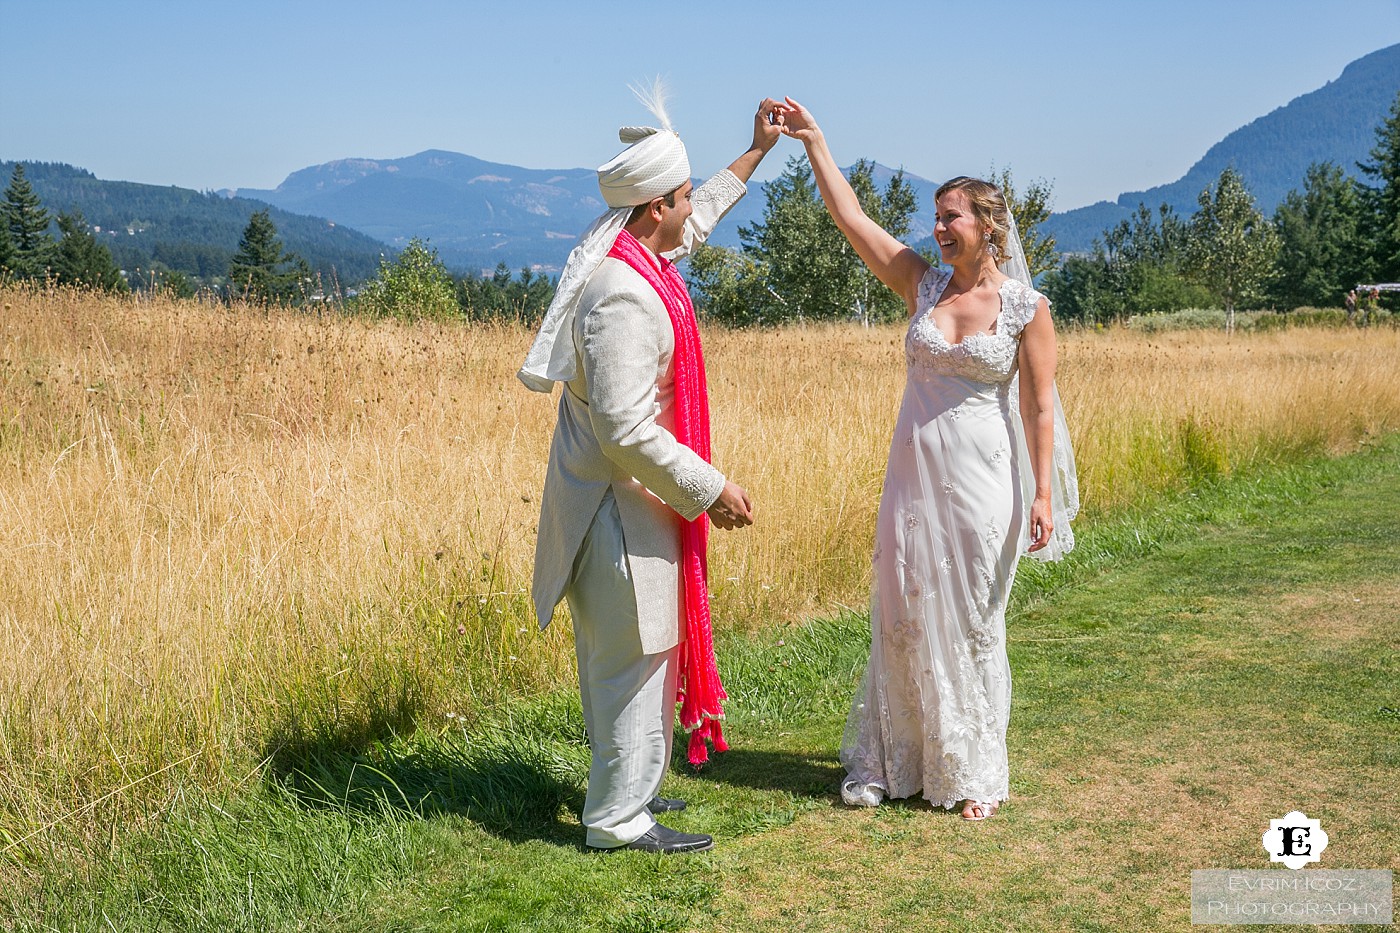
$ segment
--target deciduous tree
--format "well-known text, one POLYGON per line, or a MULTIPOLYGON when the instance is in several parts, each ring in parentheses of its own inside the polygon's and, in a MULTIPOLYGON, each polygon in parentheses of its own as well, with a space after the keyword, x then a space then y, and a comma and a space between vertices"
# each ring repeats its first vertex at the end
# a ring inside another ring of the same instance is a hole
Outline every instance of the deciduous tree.
POLYGON ((1233 331, 1235 309, 1239 304, 1256 296, 1272 268, 1277 251, 1277 237, 1272 226, 1259 213, 1241 175, 1230 166, 1222 172, 1213 188, 1204 189, 1199 197, 1200 208, 1192 217, 1189 253, 1192 274, 1220 300, 1226 312, 1227 331, 1233 331))
POLYGON ((1043 234, 1040 226, 1051 215, 1052 186, 1043 179, 1032 180, 1023 193, 1017 192, 1010 170, 1005 168, 988 179, 1000 189, 1016 222, 1028 268, 1033 278, 1056 267, 1059 257, 1053 235, 1043 234))
POLYGON ((461 310, 453 280, 439 259, 437 252, 415 237, 393 261, 382 260, 378 276, 363 287, 356 302, 358 308, 374 315, 410 319, 424 318, 443 320, 461 317, 461 310))
POLYGON ((778 322, 774 320, 765 321, 764 316, 770 308, 774 296, 766 293, 766 283, 769 276, 767 267, 759 265, 748 253, 700 243, 688 258, 687 276, 691 289, 697 298, 697 310, 707 318, 731 327, 746 327, 778 322))

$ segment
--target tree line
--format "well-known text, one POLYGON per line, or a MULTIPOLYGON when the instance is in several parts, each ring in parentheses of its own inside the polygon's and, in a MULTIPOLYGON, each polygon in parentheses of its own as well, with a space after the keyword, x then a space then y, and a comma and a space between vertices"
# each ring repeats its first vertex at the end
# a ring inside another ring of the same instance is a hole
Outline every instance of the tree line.
MULTIPOLYGON (((48 208, 81 211, 90 228, 109 249, 118 267, 128 272, 128 282, 138 290, 178 272, 194 289, 224 289, 228 266, 252 213, 267 206, 248 199, 175 187, 96 179, 91 172, 62 163, 24 162, 26 179, 48 208)), ((269 209, 285 240, 326 282, 350 288, 375 274, 384 244, 350 228, 313 217, 269 209)), ((16 163, 0 162, 7 178, 16 163)))
MULTIPOLYGON (((306 258, 285 249, 268 209, 254 212, 243 232, 236 251, 206 273, 224 283, 218 288, 205 288, 206 294, 254 303, 298 306, 320 301, 345 309, 381 316, 533 321, 542 316, 553 295, 553 281, 526 268, 516 277, 501 263, 490 277, 452 276, 427 244, 415 239, 393 259, 381 258, 378 274, 358 291, 326 288, 306 258)), ((111 248, 96 237, 80 211, 60 212, 56 217, 45 208, 30 184, 23 164, 16 162, 0 208, 0 279, 47 282, 124 294, 133 286, 115 262, 111 248), (50 232, 56 222, 58 238, 50 232)), ((197 281, 174 266, 158 263, 135 280, 138 288, 163 291, 178 297, 194 297, 197 281)))
POLYGON ((382 259, 378 276, 366 284, 346 305, 349 310, 374 316, 407 319, 463 320, 534 324, 542 318, 553 297, 556 282, 549 277, 526 268, 513 276, 505 263, 499 263, 491 276, 454 276, 444 266, 435 250, 422 240, 413 238, 394 260, 382 259))
MULTIPOLYGON (((1289 193, 1270 219, 1261 215, 1240 173, 1229 167, 1199 196, 1197 212, 1183 219, 1165 204, 1155 211, 1142 204, 1133 216, 1105 232, 1088 255, 1059 256, 1040 226, 1049 216, 1050 186, 1039 180, 1019 193, 1008 170, 989 178, 1003 189, 1021 234, 1029 266, 1061 318, 1087 323, 1118 321, 1139 313, 1221 307, 1232 325, 1236 309, 1267 308, 1286 311, 1305 306, 1339 307, 1349 290, 1365 282, 1400 281, 1400 98, 1398 94, 1389 116, 1378 128, 1370 162, 1358 166, 1365 182, 1330 163, 1315 164, 1307 173, 1303 190, 1289 193)), ((689 277, 699 313, 716 322, 741 326, 824 320, 894 321, 906 313, 901 301, 872 278, 825 211, 805 159, 792 158, 779 178, 765 186, 766 204, 762 222, 740 230, 740 249, 700 246, 689 261, 689 277)), ((899 240, 907 236, 915 206, 912 189, 898 172, 881 192, 872 182, 872 164, 862 161, 848 175, 865 212, 899 240)), ((927 242, 915 245, 931 261, 937 261, 927 242)))
POLYGON ((1290 192, 1268 220, 1258 211, 1241 175, 1231 168, 1224 169, 1215 183, 1200 194, 1198 211, 1189 218, 1182 218, 1164 203, 1155 212, 1142 204, 1131 218, 1105 232, 1088 255, 1071 255, 1041 283, 1061 317, 1089 323, 1116 321, 1135 314, 1209 306, 1222 306, 1231 320, 1236 309, 1257 308, 1339 307, 1350 290, 1363 283, 1400 281, 1400 93, 1385 120, 1375 129, 1376 141, 1368 162, 1358 165, 1363 181, 1332 162, 1315 163, 1307 172, 1302 190, 1290 192))
POLYGON ((61 284, 125 293, 129 289, 106 246, 98 242, 79 212, 57 214, 59 239, 55 240, 49 232, 52 218, 26 179, 23 164, 16 164, 0 207, 0 275, 22 280, 54 280, 61 284))

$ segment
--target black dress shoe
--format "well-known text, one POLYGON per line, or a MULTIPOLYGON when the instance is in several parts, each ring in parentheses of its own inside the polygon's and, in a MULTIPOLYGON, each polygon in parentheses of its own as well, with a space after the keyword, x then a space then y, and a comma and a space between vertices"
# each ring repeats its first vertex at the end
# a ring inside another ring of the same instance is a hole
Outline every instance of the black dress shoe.
POLYGON ((665 854, 675 854, 707 850, 713 847, 713 838, 709 835, 678 832, 657 823, 643 836, 623 846, 602 851, 631 850, 665 854))
POLYGON ((686 802, 682 799, 658 797, 651 798, 646 807, 650 813, 655 814, 680 811, 686 809, 686 802))

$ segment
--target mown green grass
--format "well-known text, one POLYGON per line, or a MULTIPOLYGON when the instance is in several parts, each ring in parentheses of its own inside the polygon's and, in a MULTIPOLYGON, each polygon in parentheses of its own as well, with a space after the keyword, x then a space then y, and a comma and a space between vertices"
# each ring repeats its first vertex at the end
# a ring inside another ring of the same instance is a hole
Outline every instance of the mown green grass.
POLYGON ((1008 629, 1015 686, 1011 733, 1012 801, 988 823, 970 824, 917 802, 853 811, 836 804, 836 746, 869 640, 860 612, 722 642, 732 748, 697 775, 679 765, 664 791, 691 801, 672 825, 716 834, 714 851, 682 858, 586 852, 577 818, 588 760, 577 699, 570 690, 506 706, 493 718, 465 727, 451 719, 385 740, 307 742, 270 758, 265 779, 228 800, 177 800, 156 827, 131 835, 114 830, 108 846, 81 865, 46 865, 32 890, 0 893, 0 912, 13 930, 586 930, 1181 929, 1188 925, 1191 868, 1269 866, 1258 840, 1270 820, 1296 807, 1321 820, 1333 839, 1321 867, 1396 868, 1399 598, 1400 437, 1355 455, 1214 481, 1170 501, 1085 528, 1072 560, 1051 567, 1023 563, 1008 629))

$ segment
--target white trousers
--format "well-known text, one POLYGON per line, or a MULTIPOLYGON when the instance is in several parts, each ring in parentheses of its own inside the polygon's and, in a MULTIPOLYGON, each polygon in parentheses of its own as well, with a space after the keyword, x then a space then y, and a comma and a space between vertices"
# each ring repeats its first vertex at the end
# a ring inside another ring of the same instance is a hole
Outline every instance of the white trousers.
POLYGON ((582 820, 590 847, 612 848, 628 844, 648 832, 656 822, 645 805, 658 793, 671 756, 677 676, 675 648, 656 654, 642 653, 637 611, 618 508, 610 491, 604 498, 575 559, 572 579, 565 593, 572 614, 583 712, 592 756, 582 820))

